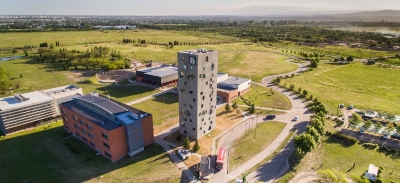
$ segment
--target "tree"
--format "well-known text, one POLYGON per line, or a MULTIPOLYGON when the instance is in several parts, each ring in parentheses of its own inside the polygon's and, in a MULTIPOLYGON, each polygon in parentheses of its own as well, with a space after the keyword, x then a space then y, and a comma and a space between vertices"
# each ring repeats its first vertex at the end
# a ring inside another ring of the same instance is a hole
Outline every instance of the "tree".
POLYGON ((316 147, 316 143, 314 139, 310 134, 304 133, 303 134, 297 135, 296 134, 294 142, 296 149, 297 147, 299 148, 306 153, 306 152, 310 152, 312 150, 316 147))
POLYGON ((306 128, 306 132, 311 135, 312 135, 316 143, 318 143, 320 140, 321 135, 320 135, 316 129, 312 126, 309 126, 309 124, 306 128))
POLYGON ((236 102, 235 101, 232 105, 232 108, 236 110, 237 108, 238 110, 238 106, 236 102))
POLYGON ((294 90, 295 86, 296 85, 292 84, 290 86, 290 90, 294 90))
POLYGON ((325 134, 325 123, 322 119, 321 121, 321 118, 313 118, 315 119, 311 120, 311 124, 310 125, 318 131, 318 132, 321 136, 325 134))
POLYGON ((236 112, 238 114, 240 114, 240 109, 237 109, 236 112))
POLYGON ((230 111, 231 109, 229 104, 228 102, 225 106, 225 111, 230 111))
POLYGON ((386 131, 390 132, 394 130, 395 129, 393 124, 387 124, 386 127, 386 131))
POLYGON ((347 57, 346 60, 346 61, 351 62, 354 60, 352 56, 351 55, 347 57))
POLYGON ((318 66, 318 62, 314 60, 312 60, 310 64, 310 67, 313 68, 317 68, 318 66))
POLYGON ((339 172, 333 169, 332 170, 328 169, 326 170, 318 170, 317 173, 318 177, 317 182, 322 183, 347 183, 346 176, 341 172, 339 172))
POLYGON ((376 122, 374 126, 375 130, 378 131, 382 128, 382 124, 380 122, 376 122))
POLYGON ((23 78, 23 76, 24 75, 20 74, 20 78, 23 78))
POLYGON ((307 90, 303 90, 303 95, 306 96, 307 96, 308 92, 307 90))
POLYGON ((362 122, 362 120, 361 116, 355 113, 353 113, 351 119, 351 121, 349 121, 353 124, 357 124, 356 125, 362 122))
POLYGON ((300 158, 299 159, 305 156, 305 153, 301 148, 297 147, 295 149, 295 153, 296 157, 300 158))
POLYGON ((193 151, 196 152, 200 149, 200 147, 198 141, 199 140, 196 140, 194 146, 193 147, 193 151))
POLYGON ((372 126, 372 122, 369 120, 368 120, 364 123, 363 128, 368 129, 372 126))
POLYGON ((188 150, 190 149, 190 142, 188 137, 186 137, 183 143, 183 147, 188 150))
POLYGON ((252 114, 254 114, 256 111, 254 104, 252 104, 249 109, 249 113, 252 114))

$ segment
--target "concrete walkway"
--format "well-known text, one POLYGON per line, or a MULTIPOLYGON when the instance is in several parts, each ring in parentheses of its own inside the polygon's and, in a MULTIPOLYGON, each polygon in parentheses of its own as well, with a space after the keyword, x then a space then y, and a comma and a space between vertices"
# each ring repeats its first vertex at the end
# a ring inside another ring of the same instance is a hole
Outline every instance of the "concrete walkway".
POLYGON ((170 88, 166 90, 164 90, 162 91, 146 97, 144 97, 140 99, 136 100, 126 103, 126 105, 132 106, 131 105, 145 101, 149 99, 155 98, 155 97, 169 92, 173 93, 177 93, 176 89, 174 88, 170 88))

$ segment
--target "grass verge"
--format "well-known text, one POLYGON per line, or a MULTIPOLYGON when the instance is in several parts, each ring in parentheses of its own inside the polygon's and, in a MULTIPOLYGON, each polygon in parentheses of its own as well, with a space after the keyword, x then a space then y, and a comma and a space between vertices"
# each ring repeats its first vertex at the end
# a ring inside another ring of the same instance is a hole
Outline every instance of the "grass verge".
POLYGON ((270 145, 281 132, 287 124, 285 123, 270 121, 272 122, 266 122, 258 124, 257 129, 257 134, 254 138, 254 128, 249 133, 245 133, 234 142, 231 149, 229 153, 229 170, 233 170, 253 157, 270 145))

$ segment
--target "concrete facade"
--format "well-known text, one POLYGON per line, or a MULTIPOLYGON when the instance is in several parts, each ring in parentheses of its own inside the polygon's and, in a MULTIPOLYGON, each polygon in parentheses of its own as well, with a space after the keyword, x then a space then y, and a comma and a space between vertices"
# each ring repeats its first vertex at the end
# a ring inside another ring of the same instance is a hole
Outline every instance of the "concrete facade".
POLYGON ((217 88, 218 52, 204 49, 198 49, 182 52, 178 52, 178 81, 179 103, 179 122, 180 126, 179 129, 180 133, 194 139, 199 139, 210 132, 215 128, 216 120, 216 102, 217 88))

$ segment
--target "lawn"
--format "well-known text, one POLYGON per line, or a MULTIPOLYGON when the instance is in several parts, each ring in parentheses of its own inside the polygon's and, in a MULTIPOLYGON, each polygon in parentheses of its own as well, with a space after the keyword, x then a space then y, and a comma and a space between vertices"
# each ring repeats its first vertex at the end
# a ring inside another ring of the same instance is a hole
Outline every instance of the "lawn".
POLYGON ((294 43, 289 42, 285 42, 285 44, 281 44, 278 46, 282 46, 284 50, 301 51, 307 52, 310 53, 316 53, 324 55, 328 55, 332 57, 332 59, 337 57, 340 56, 346 57, 350 55, 351 55, 356 58, 369 58, 384 57, 388 55, 394 55, 393 52, 379 51, 361 48, 352 48, 345 46, 336 46, 332 45, 321 48, 322 47, 316 47, 301 45, 300 46, 294 43))
POLYGON ((333 65, 321 62, 318 67, 318 68, 313 71, 291 78, 282 80, 281 85, 286 84, 288 86, 293 83, 296 88, 300 87, 307 90, 316 98, 323 102, 332 114, 336 114, 336 107, 342 103, 348 105, 353 104, 356 108, 367 109, 371 109, 383 112, 387 112, 396 114, 400 114, 400 108, 397 107, 400 103, 400 81, 399 69, 391 68, 382 68, 374 65, 372 66, 365 65, 361 63, 354 63, 346 65, 333 65))
POLYGON ((0 177, 3 182, 123 182, 178 182, 182 172, 169 160, 168 155, 161 146, 154 144, 146 147, 144 152, 132 157, 127 157, 113 163, 102 156, 95 156, 96 152, 82 142, 74 138, 67 136, 62 126, 62 122, 51 123, 29 131, 25 131, 4 137, 0 137, 0 150, 2 154, 0 161, 2 164, 0 177), (78 150, 74 153, 66 144, 78 150))
MULTIPOLYGON (((254 103, 255 106, 270 108, 289 110, 293 107, 290 101, 286 96, 281 93, 274 90, 271 91, 275 94, 272 94, 270 89, 256 85, 251 85, 250 91, 242 95, 243 98, 254 103)), ((238 105, 247 105, 239 98, 236 99, 231 102, 237 102, 238 105)))
POLYGON ((132 39, 136 42, 140 39, 152 42, 165 43, 177 41, 182 42, 200 43, 209 42, 221 43, 235 41, 236 38, 215 34, 211 34, 196 32, 174 31, 150 30, 139 30, 135 31, 129 30, 107 30, 103 31, 84 31, 50 32, 40 32, 18 33, 4 33, 0 34, 0 47, 22 47, 25 45, 34 45, 39 46, 40 43, 47 42, 55 45, 56 40, 60 42, 61 47, 80 44, 83 45, 88 45, 96 43, 122 43, 122 39, 132 39))
POLYGON ((172 93, 165 93, 164 95, 160 95, 148 100, 132 105, 132 107, 145 111, 152 113, 153 118, 154 132, 156 134, 173 125, 178 123, 179 106, 178 99, 178 94, 172 93))
POLYGON ((312 152, 307 154, 302 161, 283 177, 279 182, 287 182, 298 173, 305 171, 314 171, 319 168, 322 169, 335 169, 345 173, 350 180, 354 175, 359 176, 368 170, 369 164, 373 164, 376 166, 382 166, 384 169, 382 174, 381 174, 383 182, 390 182, 391 180, 396 182, 400 181, 400 166, 398 166, 400 162, 400 154, 392 155, 387 154, 376 149, 372 150, 365 148, 359 143, 353 145, 347 144, 343 144, 342 141, 332 137, 323 137, 322 140, 323 141, 322 146, 320 146, 312 152), (355 167, 352 169, 354 163, 355 163, 355 167))
MULTIPOLYGON (((217 114, 216 125, 215 129, 208 134, 204 136, 198 140, 199 142, 200 150, 196 153, 198 153, 202 155, 210 155, 212 146, 212 139, 236 123, 243 119, 243 115, 241 114, 237 114, 236 111, 225 111, 222 106, 222 108, 217 109, 217 114)), ((165 140, 174 144, 178 146, 182 146, 183 140, 185 138, 180 138, 182 139, 181 141, 177 141, 177 136, 180 136, 179 131, 176 131, 176 132, 169 135, 169 136, 165 137, 165 140)), ((194 145, 194 140, 190 139, 191 143, 191 147, 195 146, 194 145)))
POLYGON ((251 79, 256 82, 261 82, 263 77, 271 75, 284 73, 296 70, 298 67, 297 65, 290 63, 284 61, 287 57, 268 51, 221 51, 220 55, 219 64, 219 72, 224 72, 232 75, 251 79))
POLYGON ((270 121, 272 122, 268 122, 257 124, 257 134, 254 139, 254 134, 255 130, 253 129, 246 134, 246 132, 241 135, 232 145, 232 147, 229 153, 229 170, 233 170, 253 157, 270 145, 281 132, 287 124, 286 123, 270 121))
MULTIPOLYGON (((37 63, 29 57, 10 61, 0 62, 0 66, 4 67, 8 72, 10 70, 13 83, 19 83, 20 88, 12 92, 15 93, 23 93, 46 89, 71 84, 77 85, 83 88, 83 92, 87 93, 95 91, 105 95, 109 94, 114 99, 125 103, 134 100, 159 92, 159 90, 143 86, 121 85, 114 85, 98 83, 93 71, 80 70, 76 71, 72 70, 66 71, 62 70, 62 64, 57 62, 53 63, 54 62, 37 63), (19 78, 21 74, 23 78, 19 78)), ((1 95, 0 97, 11 95, 12 93, 7 93, 9 94, 1 95)))

